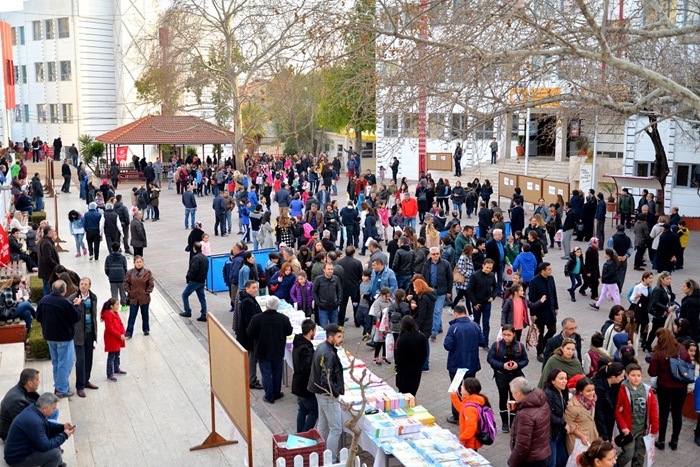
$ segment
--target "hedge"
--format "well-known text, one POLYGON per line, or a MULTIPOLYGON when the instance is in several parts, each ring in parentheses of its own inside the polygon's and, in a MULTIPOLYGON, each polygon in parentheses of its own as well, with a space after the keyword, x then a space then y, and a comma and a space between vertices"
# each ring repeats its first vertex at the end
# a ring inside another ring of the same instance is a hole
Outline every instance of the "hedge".
POLYGON ((41 326, 40 324, 35 322, 31 330, 26 346, 27 358, 31 359, 40 360, 50 359, 50 354, 48 344, 43 337, 41 326))

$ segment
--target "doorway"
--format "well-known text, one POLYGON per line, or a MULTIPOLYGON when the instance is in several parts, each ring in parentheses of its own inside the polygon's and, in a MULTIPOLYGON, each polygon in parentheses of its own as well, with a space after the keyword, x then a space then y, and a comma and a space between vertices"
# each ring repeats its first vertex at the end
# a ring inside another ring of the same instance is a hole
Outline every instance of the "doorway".
POLYGON ((557 121, 556 116, 542 114, 544 115, 532 115, 531 119, 529 136, 530 140, 529 157, 555 157, 557 121))

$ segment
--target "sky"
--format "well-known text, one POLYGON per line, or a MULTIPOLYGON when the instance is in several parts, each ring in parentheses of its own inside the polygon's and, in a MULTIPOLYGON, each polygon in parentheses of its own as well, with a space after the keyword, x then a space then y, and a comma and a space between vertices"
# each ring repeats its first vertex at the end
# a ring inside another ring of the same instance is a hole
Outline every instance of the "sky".
POLYGON ((22 0, 0 0, 0 12, 5 11, 17 11, 22 9, 22 0))

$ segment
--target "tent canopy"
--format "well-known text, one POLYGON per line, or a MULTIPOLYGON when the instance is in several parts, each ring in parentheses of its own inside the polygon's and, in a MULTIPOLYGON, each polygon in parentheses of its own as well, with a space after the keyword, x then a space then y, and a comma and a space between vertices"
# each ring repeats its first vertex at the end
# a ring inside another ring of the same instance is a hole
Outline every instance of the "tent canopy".
POLYGON ((159 145, 163 144, 176 145, 235 144, 235 134, 231 131, 194 116, 172 116, 150 115, 101 135, 95 139, 108 144, 119 145, 159 145))
POLYGON ((655 177, 647 177, 631 176, 615 174, 606 174, 605 176, 613 179, 617 186, 618 193, 624 188, 638 188, 640 191, 644 189, 651 191, 661 190, 662 188, 660 181, 655 177))

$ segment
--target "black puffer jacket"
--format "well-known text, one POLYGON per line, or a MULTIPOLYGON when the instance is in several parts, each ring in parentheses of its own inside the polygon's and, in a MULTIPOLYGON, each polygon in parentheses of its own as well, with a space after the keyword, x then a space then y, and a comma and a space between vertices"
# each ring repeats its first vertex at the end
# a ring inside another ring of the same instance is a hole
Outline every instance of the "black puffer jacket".
POLYGON ((408 245, 404 245, 397 250, 395 254, 393 263, 391 268, 397 276, 404 275, 412 276, 414 272, 415 253, 413 251, 408 245))
POLYGON ((123 283, 126 277, 127 267, 127 261, 124 255, 118 252, 114 252, 109 254, 105 261, 104 268, 105 273, 108 277, 110 283, 123 283))
POLYGON ((696 343, 700 341, 700 290, 694 290, 693 292, 682 299, 682 304, 680 312, 680 317, 689 320, 690 325, 691 334, 696 343))
POLYGON ((308 390, 308 384, 311 372, 311 368, 314 354, 314 350, 312 342, 307 339, 301 334, 296 334, 293 341, 293 370, 294 370, 291 389, 292 394, 302 397, 311 397, 315 395, 308 390))
POLYGON ((522 401, 517 404, 517 414, 511 432, 510 446, 512 451, 508 461, 508 467, 514 467, 519 466, 525 463, 532 463, 546 459, 551 456, 550 440, 551 436, 550 423, 550 412, 545 393, 539 387, 530 392, 522 401))
POLYGON ((565 429, 566 423, 564 419, 564 415, 568 402, 568 391, 564 390, 561 394, 557 389, 552 389, 546 388, 545 392, 550 410, 551 438, 552 440, 556 440, 560 433, 562 433, 565 429))
POLYGON ((424 293, 420 296, 415 298, 417 304, 416 313, 414 317, 420 332, 428 337, 432 331, 434 309, 437 296, 433 291, 424 293))

